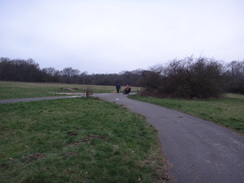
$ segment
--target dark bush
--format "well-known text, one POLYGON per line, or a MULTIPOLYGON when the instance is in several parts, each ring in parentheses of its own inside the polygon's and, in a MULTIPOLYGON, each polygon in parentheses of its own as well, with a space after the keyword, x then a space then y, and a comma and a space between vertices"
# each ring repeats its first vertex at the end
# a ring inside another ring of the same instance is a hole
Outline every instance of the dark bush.
POLYGON ((196 58, 188 57, 181 60, 173 60, 165 67, 160 68, 161 72, 160 73, 156 73, 152 71, 145 79, 145 89, 143 93, 149 95, 155 95, 165 97, 182 98, 186 98, 190 99, 195 98, 199 98, 203 99, 220 97, 223 91, 223 79, 222 75, 223 71, 223 65, 213 59, 203 58, 196 58))
POLYGON ((225 73, 225 77, 226 91, 229 92, 244 94, 244 61, 233 61, 227 65, 227 69, 225 73))

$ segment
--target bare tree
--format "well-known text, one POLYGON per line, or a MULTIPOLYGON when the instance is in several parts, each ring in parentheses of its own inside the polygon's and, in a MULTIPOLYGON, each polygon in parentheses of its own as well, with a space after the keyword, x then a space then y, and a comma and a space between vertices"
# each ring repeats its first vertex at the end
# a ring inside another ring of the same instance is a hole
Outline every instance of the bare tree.
POLYGON ((71 67, 66 67, 68 68, 64 68, 61 72, 61 74, 63 78, 66 83, 77 83, 75 82, 79 79, 78 78, 80 71, 78 69, 74 69, 71 67))
POLYGON ((225 72, 226 80, 226 87, 228 92, 231 92, 240 93, 244 94, 244 61, 233 61, 227 65, 227 71, 225 72))
POLYGON ((145 77, 145 89, 144 93, 151 95, 158 96, 168 97, 185 98, 204 98, 219 97, 222 92, 222 65, 213 59, 203 58, 198 58, 188 57, 181 60, 174 60, 170 62, 166 66, 158 68, 154 68, 151 72, 144 73, 145 77))
POLYGON ((43 76, 41 70, 40 72, 39 64, 37 63, 32 59, 22 60, 24 59, 17 59, 13 60, 6 58, 1 58, 0 63, 0 79, 3 80, 23 81, 28 81, 26 82, 35 81, 39 82, 44 80, 42 80, 43 76))

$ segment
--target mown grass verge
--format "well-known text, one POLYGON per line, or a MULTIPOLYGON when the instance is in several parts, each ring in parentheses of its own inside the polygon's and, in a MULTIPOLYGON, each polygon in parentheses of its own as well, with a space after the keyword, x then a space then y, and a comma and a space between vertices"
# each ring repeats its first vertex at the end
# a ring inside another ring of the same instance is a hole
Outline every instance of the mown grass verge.
MULTIPOLYGON (((49 83, 37 83, 15 82, 5 82, 1 81, 0 84, 0 100, 2 99, 6 99, 27 98, 41 97, 50 96, 56 96, 65 95, 69 93, 71 93, 74 95, 78 95, 81 93, 85 93, 88 88, 95 93, 106 93, 115 92, 115 86, 111 86, 91 85, 69 84, 49 83)), ((136 91, 141 88, 136 87, 132 87, 132 92, 136 92, 136 91)))
POLYGON ((155 130, 146 122, 144 118, 127 110, 121 106, 111 103, 105 102, 95 98, 74 98, 70 99, 47 100, 43 101, 9 104, 0 104, 0 182, 5 183, 53 183, 108 182, 160 182, 164 179, 163 168, 163 161, 158 144, 155 130))
POLYGON ((243 95, 227 94, 225 98, 208 100, 191 100, 177 99, 161 98, 147 97, 143 97, 136 95, 130 96, 130 98, 151 103, 162 106, 172 109, 184 112, 206 120, 211 121, 229 128, 233 129, 242 134, 244 134, 244 99, 243 95))

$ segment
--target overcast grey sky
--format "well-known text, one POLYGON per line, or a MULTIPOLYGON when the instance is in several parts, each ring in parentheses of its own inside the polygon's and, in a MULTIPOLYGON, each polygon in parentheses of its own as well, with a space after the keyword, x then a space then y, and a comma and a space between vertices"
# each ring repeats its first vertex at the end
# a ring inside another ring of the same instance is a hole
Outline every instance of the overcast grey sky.
POLYGON ((25 59, 32 58, 39 64, 41 68, 50 67, 60 70, 66 67, 70 67, 78 69, 82 72, 86 71, 90 74, 95 73, 118 73, 125 70, 129 71, 137 69, 147 69, 151 66, 169 61, 175 58, 181 59, 187 56, 195 55, 194 57, 204 56, 228 62, 235 60, 244 60, 244 0, 0 0, 0 57, 7 57, 11 59, 20 58, 25 59))

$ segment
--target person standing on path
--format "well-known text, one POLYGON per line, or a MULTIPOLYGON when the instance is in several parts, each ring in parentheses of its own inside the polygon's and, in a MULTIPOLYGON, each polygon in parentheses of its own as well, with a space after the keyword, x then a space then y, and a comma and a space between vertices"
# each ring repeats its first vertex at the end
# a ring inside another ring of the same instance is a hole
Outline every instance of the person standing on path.
POLYGON ((121 87, 120 83, 117 83, 116 86, 117 93, 119 94, 119 89, 120 91, 121 87))

